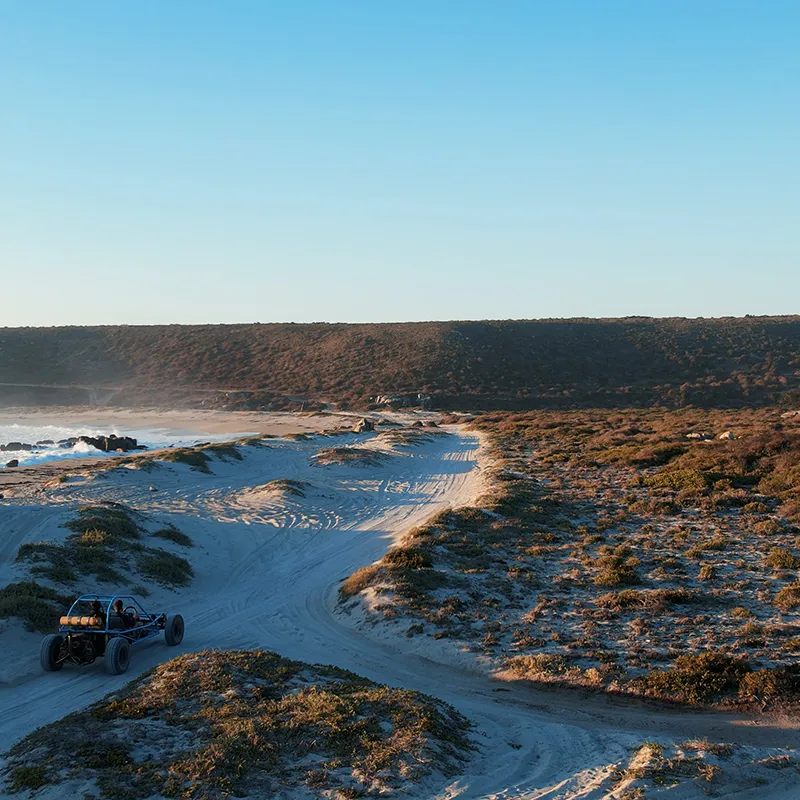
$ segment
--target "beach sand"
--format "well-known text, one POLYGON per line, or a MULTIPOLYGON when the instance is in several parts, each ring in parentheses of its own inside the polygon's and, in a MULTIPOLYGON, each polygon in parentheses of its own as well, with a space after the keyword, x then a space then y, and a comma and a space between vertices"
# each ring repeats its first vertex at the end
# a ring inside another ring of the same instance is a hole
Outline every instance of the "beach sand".
MULTIPOLYGON (((149 529, 174 524, 195 544, 187 549, 159 540, 160 545, 189 558, 196 574, 191 586, 177 590, 150 584, 149 606, 185 614, 187 636, 177 649, 155 640, 136 651, 127 675, 105 675, 101 664, 44 674, 37 663, 41 635, 27 632, 13 619, 0 620, 5 658, 0 666, 0 749, 4 750, 20 737, 123 686, 128 680, 175 655, 210 648, 266 648, 305 662, 333 664, 393 686, 419 690, 446 700, 472 720, 478 749, 461 774, 440 785, 402 786, 403 796, 422 798, 621 798, 633 779, 620 777, 648 742, 673 748, 685 740, 736 741, 745 766, 725 765, 714 785, 725 798, 795 798, 796 769, 772 769, 770 759, 796 756, 799 732, 778 720, 682 709, 656 709, 639 702, 497 681, 477 656, 456 640, 411 636, 399 621, 393 630, 370 624, 360 608, 336 602, 339 583, 357 569, 374 562, 411 530, 445 508, 471 504, 484 490, 488 456, 477 435, 453 426, 412 446, 392 444, 391 437, 373 433, 270 440, 239 447, 242 460, 214 456, 209 475, 175 463, 162 463, 150 472, 127 466, 109 470, 109 459, 97 459, 80 467, 73 461, 20 470, 28 479, 0 504, 0 523, 5 534, 0 549, 0 585, 25 579, 27 566, 14 558, 22 544, 44 540, 63 541, 69 531, 63 527, 81 505, 101 501, 121 503, 142 513, 149 529), (333 446, 375 450, 376 467, 349 463, 318 466, 317 453, 333 446), (273 482, 284 479, 304 487, 301 496, 275 491, 273 482), (57 471, 71 476, 60 482, 52 480, 57 471)), ((265 431, 342 425, 342 416, 239 415, 216 412, 178 412, 157 418, 161 425, 229 426, 238 432, 243 424, 265 431)), ((709 784, 677 776, 681 785, 665 784, 674 800, 706 797, 709 784)), ((156 422, 155 412, 139 411, 126 416, 142 426, 156 422)), ((63 784, 37 795, 43 800, 65 796, 63 784)), ((84 418, 98 419, 98 411, 86 410, 84 418)))

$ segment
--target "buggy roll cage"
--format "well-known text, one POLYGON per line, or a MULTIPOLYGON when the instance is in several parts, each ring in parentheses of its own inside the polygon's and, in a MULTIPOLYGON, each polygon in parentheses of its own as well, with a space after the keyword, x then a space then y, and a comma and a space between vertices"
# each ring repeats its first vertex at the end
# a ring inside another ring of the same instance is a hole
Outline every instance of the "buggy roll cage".
POLYGON ((73 603, 67 615, 61 617, 59 631, 65 633, 95 633, 123 637, 132 644, 139 643, 160 633, 166 618, 164 614, 152 614, 146 611, 133 595, 121 595, 87 594, 79 596, 73 603), (111 623, 119 618, 111 611, 113 603, 118 599, 122 600, 125 608, 134 608, 136 625, 126 628, 111 623), (81 603, 89 603, 97 601, 101 607, 101 615, 82 614, 81 603))

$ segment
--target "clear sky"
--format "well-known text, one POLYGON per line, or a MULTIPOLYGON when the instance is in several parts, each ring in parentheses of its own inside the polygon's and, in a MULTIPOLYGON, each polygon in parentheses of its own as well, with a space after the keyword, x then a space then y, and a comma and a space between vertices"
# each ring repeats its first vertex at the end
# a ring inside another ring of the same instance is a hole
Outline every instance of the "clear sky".
POLYGON ((129 1, 0 0, 0 325, 273 321, 384 321, 585 316, 707 316, 800 313, 800 2, 719 0, 335 0, 129 1))

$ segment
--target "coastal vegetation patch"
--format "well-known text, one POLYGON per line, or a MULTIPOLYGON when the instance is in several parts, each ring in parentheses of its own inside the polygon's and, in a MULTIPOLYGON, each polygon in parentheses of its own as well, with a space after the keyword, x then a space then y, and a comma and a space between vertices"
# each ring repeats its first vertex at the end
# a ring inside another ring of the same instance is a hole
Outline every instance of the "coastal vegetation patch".
POLYGON ((364 467, 378 467, 384 462, 385 455, 372 449, 353 446, 341 446, 321 449, 311 457, 311 464, 317 466, 340 465, 348 465, 364 467))
MULTIPOLYGON (((142 577, 169 587, 187 586, 193 575, 192 567, 186 559, 162 548, 149 546, 141 540, 148 535, 140 516, 127 507, 114 503, 87 505, 79 509, 76 516, 65 524, 71 532, 63 542, 49 541, 24 543, 19 549, 15 560, 29 565, 30 575, 61 585, 75 586, 90 577, 99 582, 129 585, 142 577)), ((184 546, 191 541, 175 527, 158 529, 153 536, 184 546)))
POLYGON ((417 692, 390 688, 341 669, 287 660, 270 651, 212 651, 183 655, 157 667, 83 711, 76 712, 25 737, 8 752, 2 769, 7 791, 14 793, 58 783, 66 797, 90 781, 100 798, 137 800, 155 796, 217 800, 233 796, 277 796, 290 789, 316 796, 348 798, 405 794, 410 784, 439 776, 439 782, 460 772, 473 747, 467 720, 447 704, 417 692))
POLYGON ((800 707, 800 690, 795 665, 800 649, 797 627, 800 620, 800 416, 777 409, 745 409, 724 411, 635 409, 481 415, 472 423, 488 440, 489 490, 474 506, 449 510, 436 515, 381 560, 354 573, 340 585, 340 598, 345 608, 365 591, 365 610, 374 620, 408 627, 408 635, 450 639, 489 660, 506 677, 634 694, 692 704, 737 704, 763 708, 800 707))

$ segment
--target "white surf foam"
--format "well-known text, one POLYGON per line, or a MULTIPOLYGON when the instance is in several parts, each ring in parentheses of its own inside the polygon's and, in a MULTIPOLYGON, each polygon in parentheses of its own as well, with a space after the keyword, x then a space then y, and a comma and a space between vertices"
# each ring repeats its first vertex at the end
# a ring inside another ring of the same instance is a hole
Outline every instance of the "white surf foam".
POLYGON ((0 444, 6 445, 12 442, 32 444, 42 441, 54 441, 54 445, 41 445, 30 451, 21 450, 0 452, 0 469, 11 459, 17 459, 20 466, 50 461, 111 455, 98 450, 81 441, 71 447, 65 448, 58 445, 58 441, 84 435, 96 437, 102 435, 130 436, 149 449, 177 446, 188 446, 201 442, 227 441, 249 434, 245 431, 240 434, 207 434, 180 429, 162 428, 120 428, 116 426, 101 428, 83 425, 29 425, 13 424, 0 424, 0 444))

